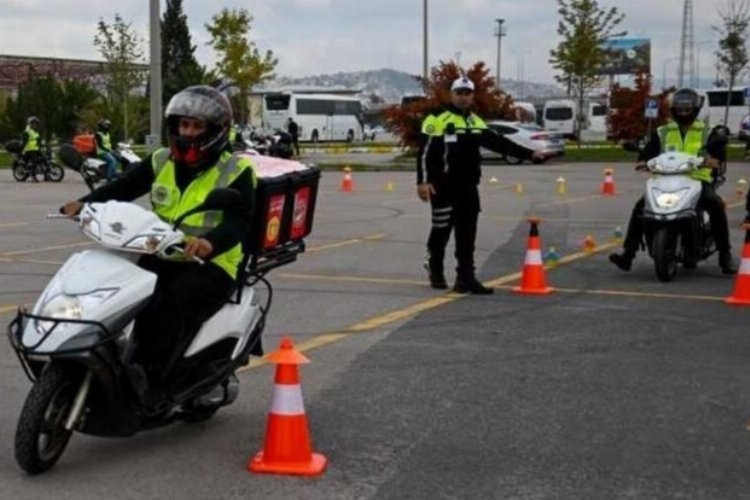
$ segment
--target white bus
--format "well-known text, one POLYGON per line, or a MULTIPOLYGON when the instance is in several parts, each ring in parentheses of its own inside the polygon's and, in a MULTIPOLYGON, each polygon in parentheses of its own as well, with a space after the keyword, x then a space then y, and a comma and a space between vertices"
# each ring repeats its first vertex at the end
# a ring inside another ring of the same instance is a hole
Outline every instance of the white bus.
POLYGON ((546 131, 563 135, 567 137, 572 137, 576 136, 577 128, 577 117, 575 101, 563 99, 564 100, 550 100, 544 103, 543 120, 543 126, 546 131))
POLYGON ((358 98, 346 96, 319 94, 278 93, 265 95, 263 101, 263 126, 270 131, 278 129, 286 130, 288 121, 290 117, 299 125, 299 141, 310 141, 314 142, 323 141, 360 141, 362 137, 362 103, 358 98))
POLYGON ((708 121, 709 125, 713 126, 721 124, 727 126, 732 134, 736 134, 739 130, 741 121, 748 113, 749 107, 744 103, 743 88, 745 87, 733 88, 730 104, 727 123, 724 122, 725 107, 727 103, 728 93, 728 88, 719 88, 699 90, 697 91, 706 97, 700 118, 708 121))

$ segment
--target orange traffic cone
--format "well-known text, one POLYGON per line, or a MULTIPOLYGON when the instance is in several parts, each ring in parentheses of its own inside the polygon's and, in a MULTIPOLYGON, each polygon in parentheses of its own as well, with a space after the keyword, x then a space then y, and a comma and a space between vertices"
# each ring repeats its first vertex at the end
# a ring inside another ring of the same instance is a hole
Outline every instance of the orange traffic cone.
POLYGON ((595 251, 597 247, 597 244, 592 234, 588 234, 584 240, 582 247, 584 252, 591 253, 595 251))
POLYGON ((732 295, 727 298, 726 303, 734 305, 750 305, 750 230, 747 230, 746 232, 741 261, 732 295))
POLYGON ((267 422, 265 441, 263 451, 257 453, 248 464, 248 470, 258 473, 272 473, 311 476, 321 475, 327 464, 327 459, 322 455, 312 452, 311 443, 303 401, 297 365, 308 363, 309 359, 294 349, 291 339, 285 338, 281 340, 280 349, 266 357, 269 362, 277 364, 273 398, 267 422))
POLYGON ((547 285, 541 250, 541 242, 539 236, 538 227, 539 219, 530 219, 530 230, 525 259, 522 271, 521 285, 512 289, 514 293, 541 295, 552 293, 553 289, 547 286, 547 285))
POLYGON ((615 190, 615 186, 613 176, 613 169, 605 169, 604 172, 605 178, 602 187, 602 195, 606 195, 610 196, 615 195, 616 191, 615 190))
POLYGON ((342 170, 344 171, 344 175, 342 179, 341 186, 341 191, 346 192, 350 192, 354 191, 355 187, 351 172, 351 167, 346 167, 342 170))

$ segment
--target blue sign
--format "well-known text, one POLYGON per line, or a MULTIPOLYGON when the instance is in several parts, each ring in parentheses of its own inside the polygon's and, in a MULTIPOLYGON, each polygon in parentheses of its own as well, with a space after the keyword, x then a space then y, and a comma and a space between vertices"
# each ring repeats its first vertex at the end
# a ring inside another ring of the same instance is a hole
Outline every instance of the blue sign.
POLYGON ((645 108, 644 117, 648 119, 654 119, 658 118, 659 110, 659 104, 658 100, 654 99, 647 99, 645 108))

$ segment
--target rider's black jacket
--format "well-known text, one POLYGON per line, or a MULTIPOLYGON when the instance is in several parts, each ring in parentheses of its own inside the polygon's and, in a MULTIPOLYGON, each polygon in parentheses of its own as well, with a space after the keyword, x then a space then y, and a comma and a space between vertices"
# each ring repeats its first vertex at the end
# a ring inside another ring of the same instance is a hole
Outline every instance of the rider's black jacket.
MULTIPOLYGON (((243 201, 236 206, 230 207, 225 211, 222 223, 203 237, 213 245, 213 252, 209 257, 222 254, 241 242, 249 242, 255 197, 251 175, 249 168, 238 176, 227 188, 239 190, 243 201)), ((84 202, 101 202, 110 200, 125 201, 132 201, 150 192, 155 178, 152 164, 153 154, 143 161, 132 164, 130 169, 124 175, 113 182, 103 186, 78 201, 84 202)), ((176 182, 181 192, 201 173, 209 168, 191 167, 176 163, 176 182)))

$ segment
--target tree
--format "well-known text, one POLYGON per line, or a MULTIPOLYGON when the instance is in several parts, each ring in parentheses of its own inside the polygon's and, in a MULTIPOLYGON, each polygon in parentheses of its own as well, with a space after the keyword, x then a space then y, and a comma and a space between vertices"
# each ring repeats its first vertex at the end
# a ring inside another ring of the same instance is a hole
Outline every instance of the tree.
POLYGON ((208 44, 219 54, 219 59, 216 64, 216 72, 237 87, 240 97, 239 122, 245 124, 248 108, 248 93, 253 86, 274 77, 273 72, 278 62, 272 51, 268 49, 262 56, 254 41, 249 40, 249 35, 253 18, 245 9, 234 9, 230 10, 225 8, 218 14, 213 16, 211 24, 206 24, 206 28, 211 36, 211 40, 208 44))
MULTIPOLYGON (((403 105, 394 105, 385 110, 386 122, 386 128, 392 133, 400 138, 400 144, 412 148, 419 146, 422 120, 430 113, 438 112, 450 103, 450 84, 464 72, 453 62, 445 62, 441 61, 438 67, 432 68, 430 77, 426 80, 419 77, 415 77, 422 85, 425 98, 413 100, 403 105)), ((473 110, 480 116, 487 119, 506 118, 513 117, 512 98, 496 87, 494 78, 490 76, 490 71, 482 61, 476 63, 466 72, 466 76, 474 82, 475 86, 473 110)))
POLYGON ((186 16, 183 12, 182 0, 167 0, 166 10, 163 17, 161 34, 162 44, 163 101, 167 104, 173 95, 188 86, 203 83, 206 77, 205 68, 198 63, 194 54, 196 47, 192 43, 186 16))
POLYGON ((144 53, 142 40, 132 28, 131 24, 124 21, 120 15, 116 13, 113 25, 106 24, 103 19, 99 21, 94 39, 94 43, 105 60, 108 75, 107 90, 107 97, 111 105, 120 102, 122 107, 123 127, 126 140, 130 135, 128 120, 128 105, 132 91, 144 83, 144 72, 136 66, 142 61, 144 53))
POLYGON ((719 12, 723 25, 713 28, 722 37, 719 41, 719 49, 716 53, 718 69, 728 81, 728 88, 727 99, 724 117, 724 124, 727 125, 728 116, 734 84, 741 78, 748 64, 748 54, 746 45, 747 31, 750 24, 750 6, 746 0, 726 0, 719 12))
MULTIPOLYGON (((562 38, 557 48, 550 51, 550 63, 561 73, 555 77, 557 81, 567 86, 569 95, 573 92, 577 98, 578 109, 583 110, 585 93, 600 81, 602 67, 607 61, 607 55, 603 46, 604 42, 615 36, 620 36, 625 33, 614 33, 614 29, 623 21, 624 15, 615 7, 604 9, 600 7, 597 0, 558 0, 559 7, 558 12, 561 17, 557 31, 562 38)), ((584 113, 578 112, 578 131, 582 130, 585 118, 584 113)))
POLYGON ((54 138, 68 140, 74 133, 86 112, 94 106, 99 97, 99 93, 86 83, 73 80, 59 81, 51 76, 38 76, 32 78, 20 86, 17 97, 7 101, 5 111, 0 117, 0 138, 4 140, 13 137, 17 137, 25 127, 27 117, 33 115, 39 117, 41 121, 41 133, 48 142, 54 138))
POLYGON ((651 94, 652 88, 652 76, 640 72, 635 78, 635 88, 632 89, 615 84, 611 90, 610 104, 612 111, 608 118, 609 137, 616 141, 633 141, 638 140, 646 136, 650 127, 659 127, 668 121, 669 115, 668 96, 674 89, 669 89, 660 94, 654 96, 651 94), (650 97, 659 100, 659 115, 650 125, 644 114, 646 102, 650 97))

